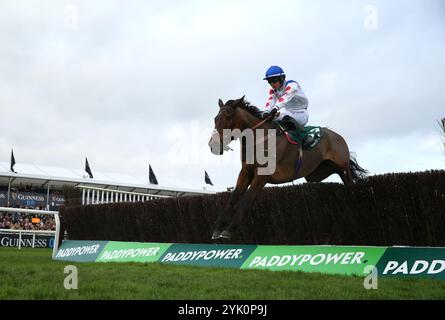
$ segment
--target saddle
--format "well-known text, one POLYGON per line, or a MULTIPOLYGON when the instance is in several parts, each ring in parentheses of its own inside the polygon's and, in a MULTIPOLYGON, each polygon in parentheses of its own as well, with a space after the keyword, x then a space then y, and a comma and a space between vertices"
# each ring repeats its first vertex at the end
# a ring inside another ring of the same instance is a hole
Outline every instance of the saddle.
POLYGON ((306 126, 302 129, 296 128, 294 124, 290 122, 286 121, 275 121, 280 130, 286 137, 289 143, 296 145, 301 145, 304 150, 311 149, 315 147, 319 142, 323 136, 323 134, 320 126, 306 126))

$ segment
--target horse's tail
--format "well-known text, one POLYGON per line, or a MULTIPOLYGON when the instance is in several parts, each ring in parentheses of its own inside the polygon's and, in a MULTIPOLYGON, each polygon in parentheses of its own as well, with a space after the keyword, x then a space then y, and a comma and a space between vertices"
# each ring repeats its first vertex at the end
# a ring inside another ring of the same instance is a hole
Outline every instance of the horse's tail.
POLYGON ((355 155, 350 154, 349 165, 352 179, 354 183, 360 180, 367 178, 368 172, 367 170, 363 168, 357 163, 355 155))

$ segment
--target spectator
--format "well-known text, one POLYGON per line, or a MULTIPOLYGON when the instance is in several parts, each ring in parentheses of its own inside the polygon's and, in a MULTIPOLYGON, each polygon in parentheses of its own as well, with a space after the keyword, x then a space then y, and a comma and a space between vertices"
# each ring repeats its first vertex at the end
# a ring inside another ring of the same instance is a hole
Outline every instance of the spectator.
POLYGON ((8 229, 31 230, 55 230, 54 218, 50 216, 46 215, 36 215, 16 213, 0 213, 0 229, 8 229), (35 223, 31 222, 33 217, 35 218, 39 218, 41 222, 35 223))

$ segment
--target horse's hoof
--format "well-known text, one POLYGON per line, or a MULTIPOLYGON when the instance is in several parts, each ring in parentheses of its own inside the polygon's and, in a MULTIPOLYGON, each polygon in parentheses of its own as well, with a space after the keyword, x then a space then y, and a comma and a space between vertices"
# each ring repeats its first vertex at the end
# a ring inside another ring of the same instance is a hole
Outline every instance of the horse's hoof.
POLYGON ((211 238, 212 240, 216 240, 220 238, 220 231, 214 231, 211 238))
POLYGON ((232 235, 231 232, 230 232, 226 230, 224 230, 219 236, 219 238, 227 239, 231 239, 232 235))

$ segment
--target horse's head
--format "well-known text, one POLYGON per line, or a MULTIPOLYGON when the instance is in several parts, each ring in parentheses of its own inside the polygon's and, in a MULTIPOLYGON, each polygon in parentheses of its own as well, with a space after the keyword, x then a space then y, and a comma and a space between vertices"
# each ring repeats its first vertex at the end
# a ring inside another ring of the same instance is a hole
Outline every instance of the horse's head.
POLYGON ((224 129, 232 130, 238 127, 236 112, 237 107, 244 104, 244 96, 237 100, 228 100, 225 105, 220 98, 218 102, 219 107, 219 111, 214 120, 215 124, 215 127, 212 133, 212 135, 208 144, 211 149, 211 152, 217 155, 222 155, 224 151, 231 149, 227 145, 235 138, 232 136, 227 134, 223 134, 224 129))

